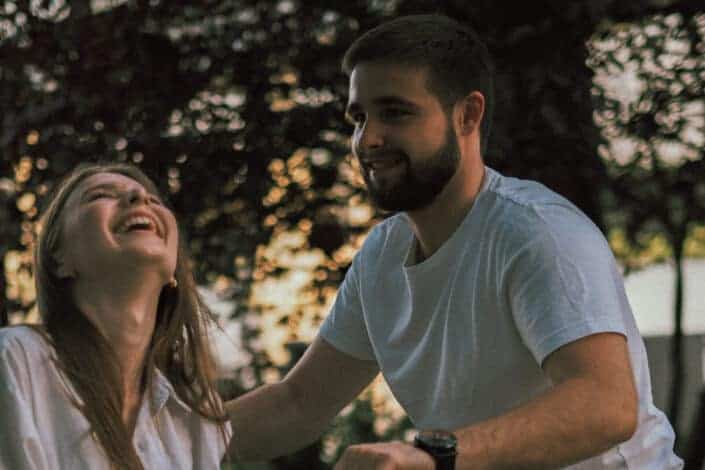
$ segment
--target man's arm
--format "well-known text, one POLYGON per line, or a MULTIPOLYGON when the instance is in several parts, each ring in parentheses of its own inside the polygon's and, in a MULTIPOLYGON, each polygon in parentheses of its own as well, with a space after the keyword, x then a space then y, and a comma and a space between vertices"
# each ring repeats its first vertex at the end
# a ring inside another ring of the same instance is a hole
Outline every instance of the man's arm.
MULTIPOLYGON (((560 468, 603 452, 630 437, 636 429, 638 400, 625 337, 619 334, 601 333, 583 338, 559 348, 547 357, 542 367, 554 384, 550 389, 524 405, 501 416, 455 431, 458 441, 457 470, 512 469, 549 469, 560 468)), ((364 463, 399 461, 402 453, 397 445, 386 450, 377 445, 350 447, 335 470, 351 468, 386 468, 381 465, 364 467, 364 463)), ((432 465, 407 468, 432 469, 432 465)), ((416 459, 420 464, 425 456, 418 454, 416 459)), ((407 453, 420 452, 407 446, 407 453)))
POLYGON ((358 395, 377 375, 378 369, 376 362, 357 359, 339 351, 318 336, 293 369, 280 383, 264 386, 227 403, 226 407, 233 429, 233 436, 229 448, 230 455, 242 461, 269 460, 275 457, 291 453, 316 440, 323 432, 340 410, 358 395))
POLYGON ((527 404, 506 414, 459 431, 459 469, 469 468, 478 469, 490 468, 535 469, 559 468, 601 453, 631 437, 637 426, 638 399, 625 337, 619 334, 603 333, 589 336, 563 346, 548 356, 543 365, 543 369, 553 382, 553 387, 527 404))

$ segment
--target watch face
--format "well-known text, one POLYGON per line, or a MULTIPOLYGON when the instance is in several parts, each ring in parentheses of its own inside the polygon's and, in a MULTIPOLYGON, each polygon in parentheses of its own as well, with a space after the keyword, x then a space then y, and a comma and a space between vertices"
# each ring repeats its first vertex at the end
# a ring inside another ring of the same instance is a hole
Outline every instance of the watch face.
POLYGON ((443 451, 450 451, 455 449, 457 444, 457 438, 451 432, 440 430, 427 430, 419 432, 415 438, 415 442, 417 446, 425 449, 426 450, 431 450, 433 449, 443 451))

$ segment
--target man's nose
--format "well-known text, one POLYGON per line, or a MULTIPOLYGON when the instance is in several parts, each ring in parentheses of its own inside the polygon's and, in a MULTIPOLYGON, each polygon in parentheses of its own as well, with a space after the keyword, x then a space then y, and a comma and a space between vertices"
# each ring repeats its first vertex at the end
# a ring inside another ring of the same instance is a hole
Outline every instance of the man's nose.
POLYGON ((383 147, 384 143, 384 126, 370 119, 366 121, 358 131, 355 147, 358 154, 364 154, 367 152, 383 147))

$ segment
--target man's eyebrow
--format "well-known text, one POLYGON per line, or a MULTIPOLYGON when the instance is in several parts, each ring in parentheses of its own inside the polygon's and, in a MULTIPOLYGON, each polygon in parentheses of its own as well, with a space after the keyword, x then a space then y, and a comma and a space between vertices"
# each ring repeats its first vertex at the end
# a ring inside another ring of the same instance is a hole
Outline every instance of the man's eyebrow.
POLYGON ((382 105, 391 106, 389 105, 398 106, 403 106, 413 108, 419 108, 421 107, 414 102, 398 96, 390 95, 388 96, 383 96, 375 98, 373 102, 377 105, 382 105))
MULTIPOLYGON (((415 109, 420 109, 420 106, 412 101, 403 98, 398 96, 390 95, 377 97, 373 100, 373 104, 379 106, 402 106, 415 109)), ((347 105, 345 112, 348 115, 361 110, 363 108, 356 102, 352 102, 347 105)))

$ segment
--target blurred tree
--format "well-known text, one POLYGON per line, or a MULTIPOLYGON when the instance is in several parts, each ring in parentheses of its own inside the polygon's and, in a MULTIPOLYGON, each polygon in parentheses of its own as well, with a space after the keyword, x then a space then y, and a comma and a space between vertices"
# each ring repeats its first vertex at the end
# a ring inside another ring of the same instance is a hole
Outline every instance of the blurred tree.
MULTIPOLYGON (((9 320, 8 313, 11 308, 6 297, 7 285, 5 273, 6 269, 5 257, 9 250, 16 248, 20 238, 18 232, 19 226, 16 221, 20 218, 15 213, 14 197, 15 185, 12 179, 4 177, 0 177, 0 241, 0 261, 2 261, 0 272, 0 326, 7 325, 9 320)), ((1 175, 6 173, 2 171, 1 175)))
MULTIPOLYGON (((705 90, 702 83, 705 78, 705 14, 686 16, 679 13, 652 16, 635 23, 605 24, 590 44, 592 52, 590 63, 599 72, 593 90, 597 103, 596 120, 610 145, 600 147, 600 154, 609 167, 613 199, 609 207, 613 226, 622 228, 629 243, 644 250, 656 234, 665 234, 676 273, 674 314, 675 324, 672 357, 674 366, 668 414, 674 427, 678 426, 684 371, 682 344, 683 330, 683 266, 687 237, 695 228, 695 222, 705 220, 705 159, 703 151, 705 140, 705 90)), ((629 268, 638 266, 639 259, 624 259, 623 263, 629 268)))
MULTIPOLYGON (((14 191, 5 191, 8 247, 18 248, 20 223, 36 220, 37 204, 55 179, 80 161, 104 159, 128 160, 139 164, 162 183, 178 212, 191 218, 183 221, 191 245, 200 282, 209 282, 221 274, 242 282, 233 283, 232 294, 247 299, 247 281, 253 273, 255 247, 266 244, 273 232, 302 224, 312 235, 310 239, 331 254, 346 238, 330 207, 343 204, 359 188, 345 190, 346 182, 337 177, 339 159, 346 152, 339 96, 344 86, 337 65, 343 45, 334 41, 336 35, 357 26, 357 22, 309 1, 304 6, 292 1, 181 2, 178 6, 157 2, 105 2, 5 2, 0 29, 0 53, 4 58, 0 75, 2 82, 3 125, 1 138, 3 165, 14 170, 14 191), (21 218, 12 208, 20 201, 21 218), (337 191, 326 195, 335 184, 337 191)), ((356 16, 368 16, 362 6, 356 16)))

